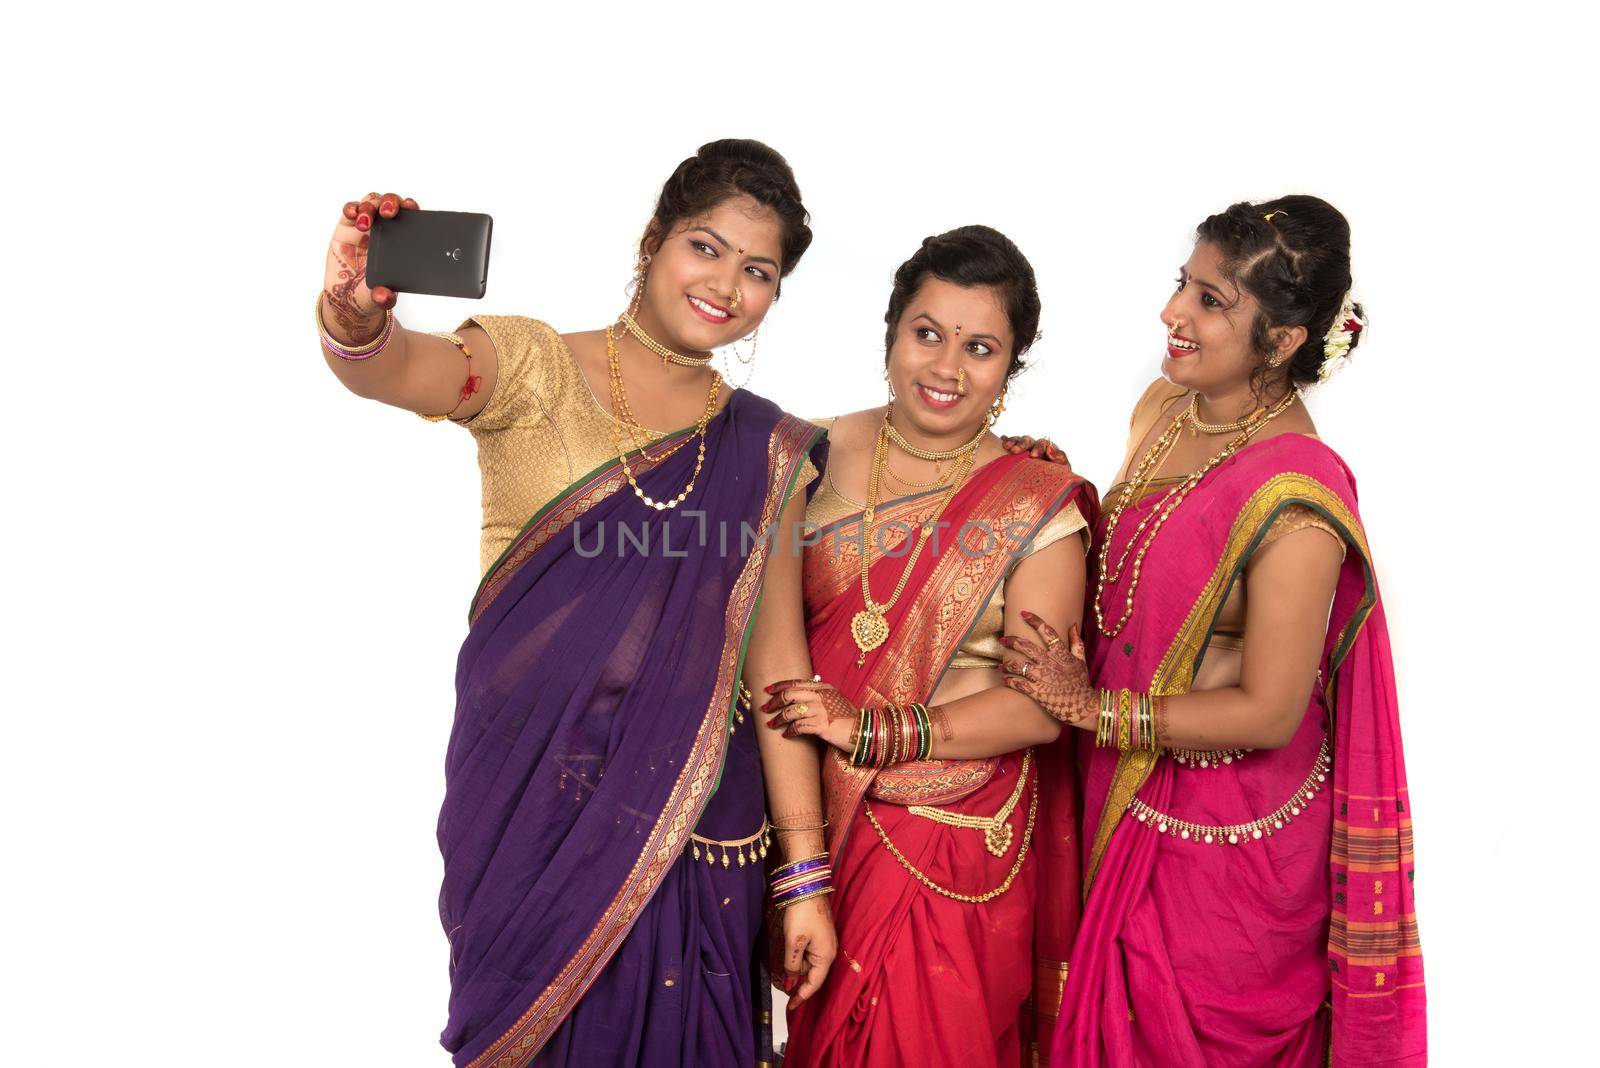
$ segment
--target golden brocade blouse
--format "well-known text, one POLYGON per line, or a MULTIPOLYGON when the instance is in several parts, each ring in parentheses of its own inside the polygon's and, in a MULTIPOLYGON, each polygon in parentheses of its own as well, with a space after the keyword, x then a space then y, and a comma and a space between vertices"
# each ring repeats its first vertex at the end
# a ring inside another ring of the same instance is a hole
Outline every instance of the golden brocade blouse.
MULTIPOLYGON (((1024 553, 1008 565, 1004 579, 998 584, 979 617, 948 665, 954 669, 999 667, 1006 651, 998 640, 1004 633, 1004 586, 1012 571, 1021 560, 1073 534, 1079 534, 1086 553, 1092 533, 1075 503, 1069 503, 1045 524, 1024 553)), ((833 482, 830 467, 808 505, 806 519, 817 526, 824 526, 863 511, 866 503, 853 500, 842 493, 833 482)), ((818 425, 830 429, 835 419, 812 420, 818 425)))
MULTIPOLYGON (((478 315, 462 322, 482 328, 494 344, 499 365, 495 385, 483 409, 468 420, 457 420, 471 432, 477 444, 482 486, 482 522, 480 544, 480 572, 487 572, 529 520, 538 511, 583 476, 616 459, 611 428, 622 425, 596 398, 578 363, 559 333, 547 323, 523 316, 478 315)), ((818 474, 808 459, 794 486, 804 488, 818 474)), ((651 439, 671 432, 647 429, 644 433, 651 439)))

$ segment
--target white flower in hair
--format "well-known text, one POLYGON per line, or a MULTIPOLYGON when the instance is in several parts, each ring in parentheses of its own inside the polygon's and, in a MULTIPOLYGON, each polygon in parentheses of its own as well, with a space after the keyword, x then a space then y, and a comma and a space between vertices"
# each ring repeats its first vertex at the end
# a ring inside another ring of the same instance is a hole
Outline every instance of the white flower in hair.
POLYGON ((1319 381, 1326 381, 1343 368, 1349 361, 1349 355, 1356 336, 1365 328, 1365 322, 1357 313, 1352 291, 1348 291, 1324 339, 1324 359, 1319 371, 1319 381))

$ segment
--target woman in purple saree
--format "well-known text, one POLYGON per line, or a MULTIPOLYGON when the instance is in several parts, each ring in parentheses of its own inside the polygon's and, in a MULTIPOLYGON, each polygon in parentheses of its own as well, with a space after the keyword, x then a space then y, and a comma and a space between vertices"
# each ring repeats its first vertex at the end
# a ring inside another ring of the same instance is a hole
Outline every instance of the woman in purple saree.
POLYGON ((1163 374, 1134 411, 1128 460, 1097 526, 1089 639, 1018 647, 1011 684, 1086 727, 1084 913, 1072 954, 1051 1063, 1060 1066, 1422 1065, 1426 1059, 1423 976, 1414 900, 1410 812, 1386 627, 1351 473, 1317 436, 1296 388, 1326 377, 1347 359, 1365 325, 1360 305, 1351 302, 1347 223, 1335 209, 1314 197, 1290 196, 1262 204, 1240 204, 1206 220, 1163 316, 1169 335, 1163 374))
MULTIPOLYGON (((821 429, 742 389, 729 389, 709 366, 712 350, 755 332, 812 236, 792 173, 780 155, 756 141, 706 144, 667 180, 640 245, 633 305, 610 328, 564 335, 526 316, 479 316, 440 336, 397 327, 390 291, 365 287, 364 224, 417 206, 392 194, 348 206, 335 236, 318 313, 328 365, 356 393, 467 426, 476 440, 483 477, 483 573, 456 668, 457 699, 438 834, 445 870, 439 909, 450 947, 451 999, 442 1042, 459 1066, 618 1065, 744 1068, 770 1058, 769 984, 754 948, 763 923, 769 844, 791 859, 822 851, 818 757, 810 744, 755 731, 740 690, 811 673, 802 616, 797 528, 826 456, 821 429)), ((802 998, 824 979, 835 943, 825 897, 783 910, 784 966, 802 998)))

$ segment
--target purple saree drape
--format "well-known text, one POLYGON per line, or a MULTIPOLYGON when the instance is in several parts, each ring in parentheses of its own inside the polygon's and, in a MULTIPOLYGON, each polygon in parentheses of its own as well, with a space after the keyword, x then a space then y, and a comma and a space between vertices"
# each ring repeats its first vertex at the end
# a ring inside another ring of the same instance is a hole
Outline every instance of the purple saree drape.
MULTIPOLYGON (((708 426, 704 467, 689 498, 675 510, 655 511, 636 498, 614 460, 581 479, 532 519, 480 585, 457 666, 457 701, 438 836, 446 868, 439 907, 451 950, 451 1013, 441 1040, 459 1066, 511 1068, 529 1064, 752 1064, 757 1054, 752 978, 763 882, 760 866, 711 868, 686 853, 690 831, 721 839, 745 837, 760 828, 764 805, 752 723, 729 732, 738 676, 770 546, 759 534, 774 522, 808 452, 822 465, 821 430, 740 389, 708 426)), ((653 443, 632 465, 643 489, 659 499, 677 494, 692 474, 697 446, 688 430, 653 443)))

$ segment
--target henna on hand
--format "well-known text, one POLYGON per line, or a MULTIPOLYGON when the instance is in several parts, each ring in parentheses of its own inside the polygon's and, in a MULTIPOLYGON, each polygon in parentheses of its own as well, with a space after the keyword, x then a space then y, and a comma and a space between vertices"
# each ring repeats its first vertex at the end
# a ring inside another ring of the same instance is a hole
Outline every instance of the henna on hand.
POLYGON ((930 719, 938 728, 940 737, 946 743, 953 741, 955 736, 951 726, 947 707, 942 705, 929 707, 928 712, 930 719))
POLYGON ((1081 726, 1098 715, 1098 696, 1089 679, 1084 648, 1074 624, 1071 640, 1062 640, 1050 625, 1031 613, 1023 612, 1024 619, 1036 629, 1045 643, 1043 647, 1025 639, 1003 636, 1000 640, 1006 648, 1023 655, 1005 660, 1004 667, 1008 674, 1004 685, 1031 698, 1056 719, 1073 726, 1081 726))
POLYGON ((823 851, 825 844, 826 819, 823 811, 812 809, 784 810, 772 815, 769 821, 780 854, 786 863, 823 851))

